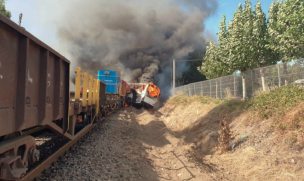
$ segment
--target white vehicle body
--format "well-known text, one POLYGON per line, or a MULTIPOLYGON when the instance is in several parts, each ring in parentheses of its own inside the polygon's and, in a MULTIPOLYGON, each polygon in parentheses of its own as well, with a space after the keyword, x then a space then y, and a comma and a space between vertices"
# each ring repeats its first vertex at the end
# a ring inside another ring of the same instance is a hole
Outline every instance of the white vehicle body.
MULTIPOLYGON (((140 104, 145 103, 150 105, 153 106, 155 105, 158 99, 158 97, 154 97, 152 98, 149 94, 148 89, 150 85, 149 83, 131 83, 129 84, 130 88, 135 90, 137 94, 137 97, 135 102, 136 104, 140 104), (141 88, 143 86, 145 86, 143 90, 141 88), (139 88, 135 88, 135 87, 139 87, 139 88)), ((132 99, 134 95, 131 93, 127 95, 132 99)))

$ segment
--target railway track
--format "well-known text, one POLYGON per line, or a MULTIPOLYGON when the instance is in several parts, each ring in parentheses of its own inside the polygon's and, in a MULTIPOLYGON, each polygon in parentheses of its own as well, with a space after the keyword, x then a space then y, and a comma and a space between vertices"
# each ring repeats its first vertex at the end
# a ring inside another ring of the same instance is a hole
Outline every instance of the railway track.
POLYGON ((50 167, 52 163, 53 163, 63 154, 67 151, 68 151, 70 147, 74 145, 78 140, 84 136, 98 124, 96 123, 86 126, 86 127, 80 131, 78 135, 74 140, 70 141, 67 143, 53 154, 45 160, 30 172, 22 178, 18 180, 21 181, 31 181, 33 180, 41 173, 46 169, 50 167))
MULTIPOLYGON (((79 132, 77 137, 74 140, 70 141, 64 145, 54 153, 28 173, 22 178, 20 179, 17 180, 19 181, 31 181, 33 180, 42 173, 42 172, 50 167, 52 163, 56 162, 61 155, 62 155, 70 149, 73 145, 94 128, 97 124, 98 123, 94 123, 84 128, 79 132)), ((115 111, 111 112, 106 115, 108 116, 114 113, 115 111)), ((101 118, 103 119, 99 120, 100 122, 104 120, 106 118, 101 118)), ((37 129, 38 132, 41 129, 37 129)))

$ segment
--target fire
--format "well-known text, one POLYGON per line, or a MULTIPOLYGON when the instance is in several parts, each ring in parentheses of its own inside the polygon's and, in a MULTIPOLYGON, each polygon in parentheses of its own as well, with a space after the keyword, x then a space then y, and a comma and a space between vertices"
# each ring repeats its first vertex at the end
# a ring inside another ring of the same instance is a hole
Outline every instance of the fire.
POLYGON ((129 105, 126 103, 125 103, 124 107, 134 107, 130 105, 129 105))

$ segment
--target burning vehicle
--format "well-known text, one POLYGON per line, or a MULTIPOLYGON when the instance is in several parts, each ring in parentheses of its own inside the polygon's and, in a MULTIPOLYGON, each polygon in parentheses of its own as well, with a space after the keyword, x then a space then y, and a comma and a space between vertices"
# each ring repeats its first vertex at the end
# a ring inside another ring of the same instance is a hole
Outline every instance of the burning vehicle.
POLYGON ((152 83, 128 83, 127 89, 126 100, 126 106, 133 106, 139 108, 143 107, 148 109, 152 109, 154 107, 158 100, 161 92, 160 93, 160 89, 157 86, 152 83))

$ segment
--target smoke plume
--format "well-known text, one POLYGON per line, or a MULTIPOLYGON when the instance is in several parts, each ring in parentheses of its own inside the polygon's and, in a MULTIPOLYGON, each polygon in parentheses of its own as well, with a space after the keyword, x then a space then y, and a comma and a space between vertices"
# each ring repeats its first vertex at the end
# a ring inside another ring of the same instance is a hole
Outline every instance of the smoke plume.
MULTIPOLYGON (((58 35, 62 45, 67 49, 72 58, 71 68, 79 67, 93 75, 97 75, 97 71, 105 69, 117 71, 123 79, 129 82, 153 82, 161 88, 162 95, 166 96, 170 89, 170 60, 175 59, 187 58, 188 54, 197 51, 203 51, 206 46, 206 41, 202 34, 204 30, 204 20, 217 10, 217 0, 162 0, 158 1, 138 0, 74 0, 67 8, 58 29, 58 35)), ((178 71, 186 71, 185 67, 178 71)))

